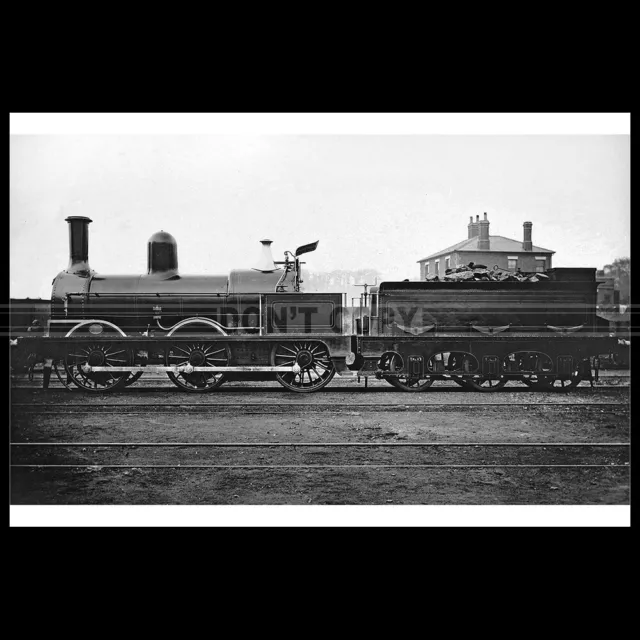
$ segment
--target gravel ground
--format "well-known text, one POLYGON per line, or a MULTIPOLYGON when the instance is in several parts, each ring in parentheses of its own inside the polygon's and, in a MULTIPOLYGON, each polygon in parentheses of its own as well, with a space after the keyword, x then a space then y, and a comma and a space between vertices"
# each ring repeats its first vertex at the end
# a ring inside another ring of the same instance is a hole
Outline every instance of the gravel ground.
POLYGON ((324 391, 310 395, 290 393, 275 383, 229 383, 209 395, 185 394, 161 378, 144 380, 118 393, 96 395, 60 389, 41 390, 37 379, 12 391, 12 438, 11 505, 587 505, 629 505, 630 388, 623 377, 618 384, 584 385, 569 393, 533 392, 523 385, 510 385, 492 394, 469 393, 453 384, 437 384, 422 394, 403 393, 378 380, 365 387, 354 380, 335 379, 324 391))

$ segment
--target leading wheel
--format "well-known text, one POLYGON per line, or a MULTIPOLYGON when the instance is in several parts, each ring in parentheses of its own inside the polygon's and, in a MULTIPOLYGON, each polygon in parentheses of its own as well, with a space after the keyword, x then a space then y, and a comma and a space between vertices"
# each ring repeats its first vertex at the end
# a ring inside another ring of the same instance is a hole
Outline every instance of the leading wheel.
POLYGON ((335 369, 327 348, 323 343, 314 341, 300 341, 277 344, 274 350, 272 359, 275 366, 281 366, 285 367, 297 365, 301 369, 297 372, 276 372, 276 378, 281 385, 287 389, 298 392, 311 392, 319 390, 328 384, 335 374, 335 369))
MULTIPOLYGON (((172 345, 167 356, 167 366, 176 366, 207 367, 211 366, 220 367, 227 366, 229 362, 229 356, 226 346, 216 342, 193 341, 195 342, 177 342, 172 345)), ((195 371, 190 373, 184 372, 176 373, 168 372, 168 376, 175 385, 188 392, 200 393, 210 391, 222 385, 225 379, 224 374, 219 372, 195 371)))
POLYGON ((131 366, 131 354, 125 349, 119 349, 108 342, 98 343, 80 343, 72 348, 72 352, 68 353, 64 360, 64 367, 67 374, 67 380, 86 391, 99 392, 112 391, 123 386, 129 376, 129 372, 87 371, 87 367, 114 367, 131 366))
POLYGON ((107 392, 123 387, 130 374, 130 372, 90 371, 90 367, 124 367, 132 365, 133 355, 129 349, 124 349, 109 340, 125 336, 124 332, 111 323, 100 321, 83 321, 68 332, 65 337, 73 337, 79 342, 70 347, 70 352, 64 357, 64 366, 67 376, 67 381, 86 391, 97 392, 107 392))

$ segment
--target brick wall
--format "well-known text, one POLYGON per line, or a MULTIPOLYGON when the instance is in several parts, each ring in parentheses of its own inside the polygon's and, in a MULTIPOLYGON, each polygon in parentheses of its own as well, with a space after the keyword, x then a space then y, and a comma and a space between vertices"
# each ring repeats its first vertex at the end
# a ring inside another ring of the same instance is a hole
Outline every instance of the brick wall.
MULTIPOLYGON (((535 272, 537 264, 535 252, 519 253, 493 252, 490 251, 486 252, 453 252, 450 254, 450 268, 455 268, 462 265, 466 265, 472 261, 475 263, 486 265, 489 269, 496 265, 502 269, 508 269, 508 255, 518 256, 518 267, 524 272, 535 272)), ((445 263, 446 254, 437 258, 440 264, 439 271, 439 275, 444 275, 446 270, 445 263)), ((424 280, 427 274, 425 262, 420 262, 420 279, 424 280)), ((552 268, 552 255, 546 255, 546 261, 545 268, 548 269, 552 268)), ((436 259, 432 259, 428 260, 430 268, 429 273, 434 275, 435 271, 434 263, 436 259)))
MULTIPOLYGON (((457 254, 458 266, 462 264, 467 264, 472 261, 475 263, 483 264, 490 268, 497 264, 500 269, 508 269, 508 255, 518 256, 518 267, 525 272, 535 272, 537 264, 535 252, 525 254, 516 252, 510 253, 487 251, 489 252, 462 252, 457 254)), ((549 270, 552 266, 551 255, 546 255, 546 261, 545 268, 549 270)))

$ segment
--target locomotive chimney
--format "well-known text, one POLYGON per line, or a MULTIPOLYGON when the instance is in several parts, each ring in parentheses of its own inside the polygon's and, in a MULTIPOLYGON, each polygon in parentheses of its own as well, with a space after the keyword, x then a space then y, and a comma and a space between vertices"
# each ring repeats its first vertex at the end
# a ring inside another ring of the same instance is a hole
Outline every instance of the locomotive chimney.
POLYGON ((87 277, 91 272, 88 262, 88 225, 93 221, 89 218, 84 216, 70 216, 65 219, 69 224, 69 264, 66 272, 87 277))
POLYGON ((484 215, 484 219, 478 222, 479 230, 478 250, 483 250, 487 251, 490 250, 489 229, 489 222, 487 218, 487 214, 485 211, 484 215))
POLYGON ((523 251, 532 251, 532 222, 523 222, 523 251))
POLYGON ((470 221, 468 225, 468 239, 472 238, 478 235, 478 222, 474 223, 473 220, 473 216, 470 216, 470 221))
POLYGON ((274 262, 270 246, 273 241, 266 239, 260 241, 262 245, 262 250, 260 258, 257 264, 252 269, 266 273, 275 271, 277 268, 274 262))

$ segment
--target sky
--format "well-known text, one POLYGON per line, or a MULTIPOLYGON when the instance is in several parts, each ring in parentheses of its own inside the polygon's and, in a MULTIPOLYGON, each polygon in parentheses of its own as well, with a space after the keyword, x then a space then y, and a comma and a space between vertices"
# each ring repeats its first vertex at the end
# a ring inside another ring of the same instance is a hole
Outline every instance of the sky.
MULTIPOLYGON (((319 239, 318 249, 304 257, 311 271, 375 268, 389 279, 419 278, 419 259, 467 238, 468 217, 488 213, 491 234, 522 240, 522 223, 531 220, 533 244, 554 251, 554 267, 601 267, 617 258, 630 255, 630 136, 625 133, 558 134, 558 127, 520 126, 516 135, 490 133, 500 126, 457 127, 455 116, 449 116, 444 134, 433 134, 439 126, 421 127, 420 114, 413 114, 416 133, 398 125, 377 128, 375 119, 363 128, 350 119, 339 126, 274 126, 237 114, 227 121, 223 114, 210 115, 216 126, 197 129, 198 118, 182 117, 183 126, 138 126, 106 114, 88 129, 71 125, 58 127, 53 113, 45 127, 23 118, 10 135, 10 297, 50 298, 52 280, 68 263, 67 215, 84 215, 94 220, 89 229, 89 264, 100 274, 146 274, 147 239, 159 229, 171 233, 176 239, 181 274, 225 274, 234 268, 249 268, 258 262, 261 238, 271 239, 274 258, 282 261, 284 252, 319 239)), ((403 122, 402 114, 394 114, 393 122, 403 122)))

